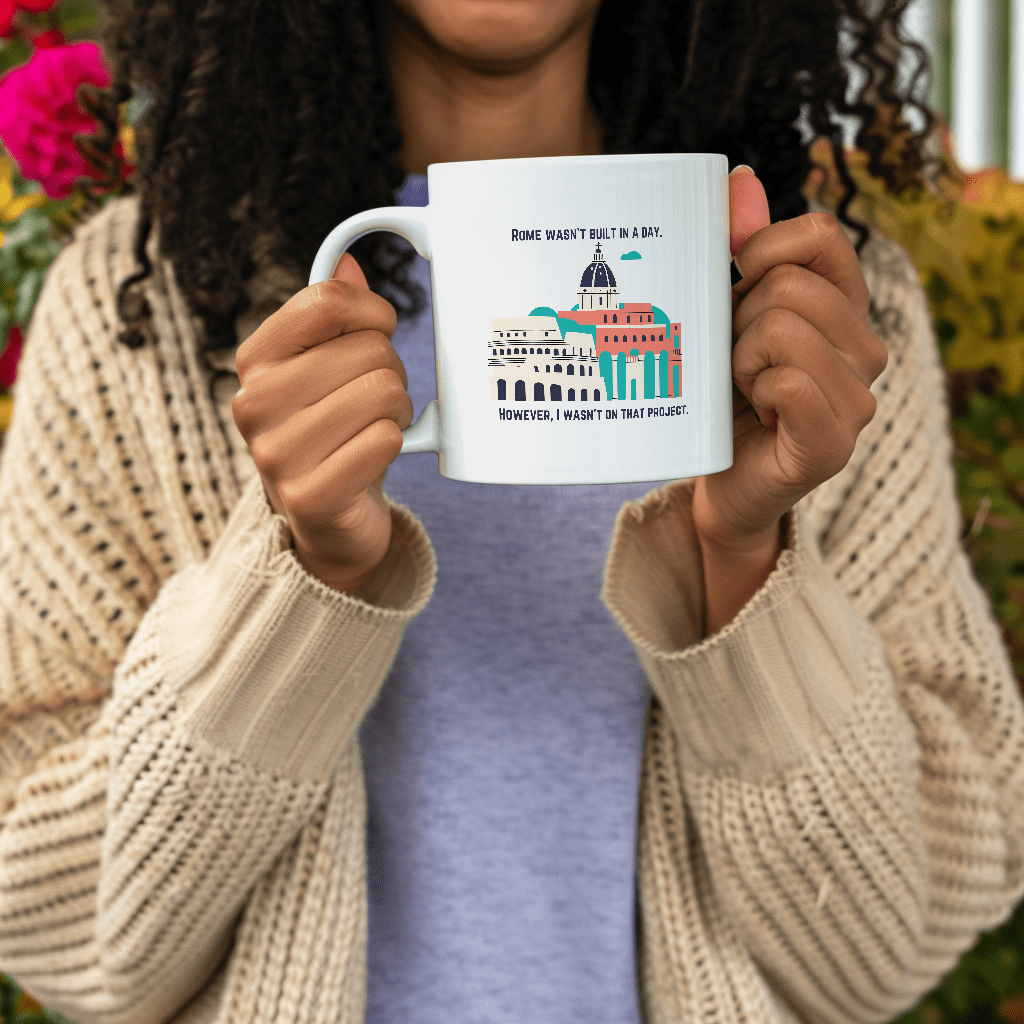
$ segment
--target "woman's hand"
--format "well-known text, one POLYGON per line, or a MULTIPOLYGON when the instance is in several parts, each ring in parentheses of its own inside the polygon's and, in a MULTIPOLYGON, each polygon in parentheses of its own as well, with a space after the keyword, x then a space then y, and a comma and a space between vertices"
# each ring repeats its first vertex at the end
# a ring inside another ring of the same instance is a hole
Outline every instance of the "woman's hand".
POLYGON ((839 472, 850 460, 858 435, 874 415, 876 404, 869 388, 887 364, 887 351, 867 323, 869 296, 854 248, 833 216, 816 212, 770 225, 763 188, 750 169, 738 169, 730 175, 731 247, 743 279, 733 289, 734 464, 727 470, 697 479, 693 505, 694 525, 706 560, 716 563, 716 571, 732 562, 740 571, 742 593, 720 594, 714 615, 709 594, 709 631, 727 622, 765 579, 778 554, 780 518, 807 493, 839 472))
POLYGON ((302 289, 240 346, 235 360, 241 387, 232 402, 233 417, 251 452, 273 509, 288 521, 297 558, 310 573, 333 588, 354 594, 364 587, 387 552, 391 538, 391 515, 382 491, 385 472, 402 448, 401 430, 413 420, 405 370, 389 340, 397 324, 393 306, 370 291, 355 259, 346 253, 331 280, 302 289))

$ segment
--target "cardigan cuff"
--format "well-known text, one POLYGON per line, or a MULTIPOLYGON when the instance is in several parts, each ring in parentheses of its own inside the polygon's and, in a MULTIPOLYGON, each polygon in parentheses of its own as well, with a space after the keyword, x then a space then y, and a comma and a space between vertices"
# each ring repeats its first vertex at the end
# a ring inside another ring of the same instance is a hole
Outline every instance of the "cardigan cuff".
POLYGON ((727 774, 762 783, 806 762, 828 734, 835 734, 848 717, 862 681, 881 671, 872 637, 819 555, 802 504, 790 512, 785 545, 770 576, 730 623, 708 638, 703 636, 704 594, 701 552, 692 524, 693 480, 672 484, 621 510, 606 572, 604 601, 633 643, 655 693, 673 723, 683 766, 692 771, 727 774))
POLYGON ((373 604, 334 590, 306 572, 290 548, 290 535, 284 518, 273 513, 258 475, 246 490, 207 562, 190 566, 167 582, 154 604, 158 649, 166 680, 180 696, 187 738, 206 742, 260 770, 296 779, 325 780, 375 697, 395 655, 406 625, 426 604, 433 590, 437 564, 422 524, 405 507, 392 503, 393 536, 373 604))

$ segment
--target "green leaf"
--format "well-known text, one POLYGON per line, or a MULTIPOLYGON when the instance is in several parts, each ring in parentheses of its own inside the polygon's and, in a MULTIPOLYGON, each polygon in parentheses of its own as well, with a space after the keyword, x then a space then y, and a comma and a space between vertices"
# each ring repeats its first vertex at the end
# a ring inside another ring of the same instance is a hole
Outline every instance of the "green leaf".
POLYGON ((976 966, 977 971, 991 987, 993 998, 1002 999, 1013 987, 1019 972, 1020 957, 1012 947, 1002 946, 989 955, 981 958, 976 966))
POLYGON ((20 323, 28 323, 43 283, 44 274, 41 270, 34 268, 25 273, 19 282, 16 291, 16 302, 13 312, 14 320, 20 323))
POLYGON ((982 218, 982 222, 986 229, 990 231, 995 232, 1011 229, 1015 226, 1016 218, 1012 213, 1006 217, 1000 218, 989 215, 982 218))
POLYGON ((960 966, 949 975, 942 989, 942 993, 950 1008, 957 1013, 963 1013, 970 1009, 974 1004, 970 974, 965 968, 962 961, 960 966))
POLYGON ((1024 235, 1018 235, 1014 240, 1007 254, 1007 266, 1009 270, 1014 271, 1024 268, 1024 235))
POLYGON ((21 37, 7 42, 0 49, 0 76, 12 68, 27 62, 31 52, 29 45, 21 37))
POLYGON ((0 1021, 7 1022, 13 1014, 14 1005, 18 995, 17 990, 12 980, 6 976, 0 974, 0 1021))
POLYGON ((967 423, 970 430, 978 439, 987 439, 993 437, 995 430, 995 422, 1002 410, 999 400, 975 391, 968 394, 968 411, 967 423))
POLYGON ((6 293, 8 289, 16 288, 20 275, 20 263, 16 246, 2 246, 0 250, 0 293, 6 293))
POLYGON ((981 304, 988 312, 992 322, 990 330, 990 337, 994 339, 1002 337, 1005 333, 1005 329, 1001 306, 999 300, 990 296, 980 296, 979 300, 981 304))
POLYGON ((66 37, 70 38, 86 33, 100 25, 102 21, 102 14, 95 0, 63 0, 57 10, 59 24, 66 37))
POLYGON ((926 291, 930 302, 934 305, 939 305, 955 295, 955 293, 942 276, 936 273, 932 273, 926 285, 926 291))
POLYGON ((1015 445, 1002 453, 1001 460, 1004 466, 1013 474, 1024 479, 1024 445, 1015 445))
POLYGON ((24 211, 6 231, 4 250, 20 251, 29 245, 39 244, 50 245, 53 239, 52 223, 45 210, 40 207, 24 211))
POLYGON ((955 338, 957 331, 957 327, 952 321, 942 318, 935 319, 935 328, 941 356, 944 360, 955 338))

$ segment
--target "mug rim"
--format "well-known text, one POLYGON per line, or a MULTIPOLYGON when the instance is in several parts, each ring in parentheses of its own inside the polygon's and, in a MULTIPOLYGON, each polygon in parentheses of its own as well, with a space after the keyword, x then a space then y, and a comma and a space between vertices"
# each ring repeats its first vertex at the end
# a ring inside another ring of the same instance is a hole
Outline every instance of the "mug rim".
POLYGON ((432 171, 448 168, 460 168, 527 165, 533 166, 544 165, 563 165, 569 163, 580 165, 594 164, 656 163, 677 160, 685 161, 718 157, 729 161, 725 153, 671 153, 608 154, 595 154, 487 159, 480 160, 440 162, 429 164, 427 168, 428 177, 432 171))

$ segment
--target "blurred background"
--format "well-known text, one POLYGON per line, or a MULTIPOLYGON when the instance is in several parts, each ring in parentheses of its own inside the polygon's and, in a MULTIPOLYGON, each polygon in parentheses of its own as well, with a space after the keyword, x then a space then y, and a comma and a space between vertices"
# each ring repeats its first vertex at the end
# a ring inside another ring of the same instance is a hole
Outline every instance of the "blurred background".
MULTIPOLYGON (((1019 680, 1024 680, 1024 0, 912 0, 904 20, 907 37, 930 54, 934 74, 920 88, 937 119, 933 167, 926 182, 912 183, 893 196, 867 170, 867 155, 853 148, 853 130, 847 133, 846 160, 860 192, 848 212, 902 244, 916 266, 929 299, 946 373, 965 548, 1000 620, 1019 680)), ((142 100, 133 98, 120 113, 118 164, 95 171, 80 135, 94 130, 94 90, 110 81, 98 39, 101 18, 97 0, 0 0, 0 446, 17 393, 17 368, 22 339, 46 271, 76 223, 123 190, 134 169, 134 126, 142 100)), ((953 972, 898 1024, 1024 1024, 1024 912, 1022 908, 1005 926, 983 937, 953 972)), ((804 189, 808 199, 834 209, 843 194, 827 140, 812 143, 814 165, 804 189)), ((0 974, 0 1024, 37 1024, 63 1021, 0 974)), ((913 75, 917 64, 908 48, 904 74, 913 75)))

